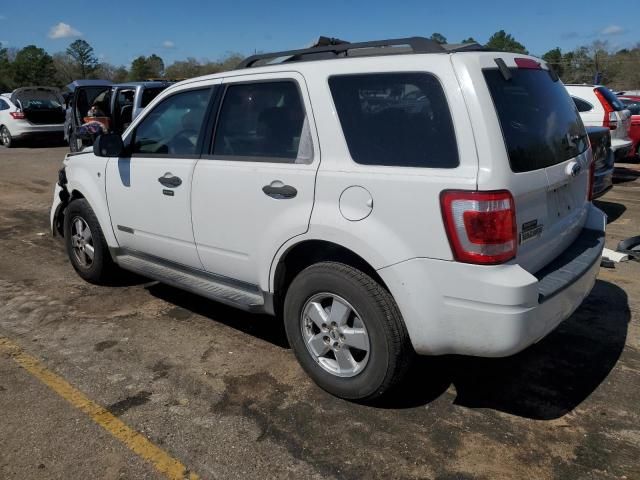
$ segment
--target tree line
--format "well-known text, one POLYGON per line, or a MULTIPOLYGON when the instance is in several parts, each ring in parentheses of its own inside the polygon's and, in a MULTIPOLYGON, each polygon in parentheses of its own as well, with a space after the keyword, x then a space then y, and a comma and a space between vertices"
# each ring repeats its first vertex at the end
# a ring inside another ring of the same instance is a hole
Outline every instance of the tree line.
MULTIPOLYGON (((21 86, 32 85, 52 85, 61 87, 76 79, 106 79, 117 83, 153 79, 163 79, 178 80, 233 69, 244 57, 237 53, 229 53, 222 59, 215 61, 200 61, 192 57, 174 62, 167 66, 159 55, 141 56, 134 59, 129 67, 117 66, 99 60, 90 44, 80 38, 71 43, 65 51, 51 55, 35 45, 29 45, 21 49, 0 48, 0 92, 5 92, 21 86)), ((613 89, 639 89, 640 83, 640 43, 633 48, 613 51, 607 42, 595 41, 589 45, 581 46, 573 50, 564 52, 558 47, 550 50, 540 56, 554 68, 565 83, 602 83, 613 89)), ((509 33, 501 30, 491 35, 485 45, 492 50, 529 54, 528 50, 509 33)), ((447 37, 435 31, 429 38, 441 44, 447 43, 447 37)), ((473 37, 464 38, 460 43, 477 42, 473 37)))

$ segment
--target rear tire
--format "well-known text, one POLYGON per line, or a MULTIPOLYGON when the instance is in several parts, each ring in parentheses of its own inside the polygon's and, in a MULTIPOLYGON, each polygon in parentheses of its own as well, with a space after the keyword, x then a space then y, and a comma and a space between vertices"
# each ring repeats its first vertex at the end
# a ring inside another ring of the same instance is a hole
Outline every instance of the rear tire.
POLYGON ((9 131, 6 126, 2 126, 0 129, 0 142, 3 146, 7 148, 11 148, 15 146, 15 142, 9 131))
POLYGON ((350 266, 334 262, 323 262, 308 267, 295 277, 287 292, 284 304, 284 321, 289 342, 300 364, 310 377, 322 388, 333 395, 349 400, 370 401, 382 396, 403 379, 415 354, 412 347, 400 312, 390 293, 368 275, 350 266))
POLYGON ((112 258, 99 223, 95 214, 85 199, 76 199, 69 204, 66 210, 64 218, 64 235, 66 250, 71 263, 80 277, 92 284, 111 284, 118 269, 112 258))

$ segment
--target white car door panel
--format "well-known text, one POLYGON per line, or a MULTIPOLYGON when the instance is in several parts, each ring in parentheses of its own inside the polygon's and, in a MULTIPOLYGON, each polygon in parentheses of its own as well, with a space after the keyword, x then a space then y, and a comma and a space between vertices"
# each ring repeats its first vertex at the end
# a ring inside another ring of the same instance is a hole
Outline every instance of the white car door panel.
POLYGON ((277 249, 289 239, 307 231, 313 205, 316 172, 320 161, 315 129, 304 79, 298 74, 288 72, 284 74, 265 74, 253 77, 251 84, 232 77, 222 83, 229 84, 222 99, 212 155, 202 159, 196 165, 192 190, 192 214, 195 240, 200 258, 207 271, 257 285, 262 267, 269 265, 277 249))
POLYGON ((191 218, 191 188, 194 169, 198 159, 204 120, 211 95, 211 88, 180 91, 168 97, 154 107, 137 125, 131 134, 132 155, 127 158, 111 158, 108 163, 106 188, 112 224, 116 237, 121 248, 143 254, 149 255, 197 269, 203 269, 195 247, 191 218))

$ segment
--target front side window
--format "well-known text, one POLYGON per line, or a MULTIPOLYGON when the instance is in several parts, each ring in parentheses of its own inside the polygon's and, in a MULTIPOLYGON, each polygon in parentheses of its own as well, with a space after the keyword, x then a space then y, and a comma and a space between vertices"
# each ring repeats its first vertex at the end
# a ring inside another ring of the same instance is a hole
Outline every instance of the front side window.
POLYGON ((352 158, 358 164, 410 167, 443 168, 455 168, 459 163, 456 139, 450 112, 442 86, 435 76, 425 73, 396 73, 385 73, 336 76, 329 79, 329 84, 344 135, 352 158))
POLYGON ((311 163, 313 156, 312 142, 308 123, 299 89, 294 81, 270 81, 272 82, 239 84, 229 86, 224 96, 217 124, 213 149, 214 158, 221 159, 251 161, 285 163, 311 163))
POLYGON ((155 107, 141 122, 137 127, 135 132, 132 153, 171 156, 188 156, 198 154, 197 147, 199 143, 203 121, 210 97, 210 89, 180 92, 167 98, 155 107))

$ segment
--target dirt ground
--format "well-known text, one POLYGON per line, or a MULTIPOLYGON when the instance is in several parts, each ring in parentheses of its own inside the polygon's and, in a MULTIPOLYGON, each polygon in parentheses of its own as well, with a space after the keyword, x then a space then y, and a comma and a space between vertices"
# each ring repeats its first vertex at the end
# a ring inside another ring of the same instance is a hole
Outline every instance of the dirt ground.
MULTIPOLYGON (((319 478, 397 478, 446 480, 497 479, 640 479, 640 263, 629 262, 602 270, 594 290, 577 312, 544 340, 516 356, 503 359, 483 359, 452 356, 419 360, 404 388, 381 406, 363 406, 333 398, 316 387, 302 372, 288 346, 282 325, 274 318, 246 314, 171 288, 132 277, 122 286, 96 287, 83 282, 72 270, 60 242, 49 235, 48 218, 54 184, 66 147, 0 149, 0 335, 15 343, 50 369, 199 475, 206 479, 319 478)), ((7 354, 0 354, 0 479, 162 478, 158 471, 48 387, 25 371, 7 354)), ((597 204, 609 214, 608 246, 615 248, 619 240, 640 233, 640 165, 618 165, 615 188, 597 204)))

